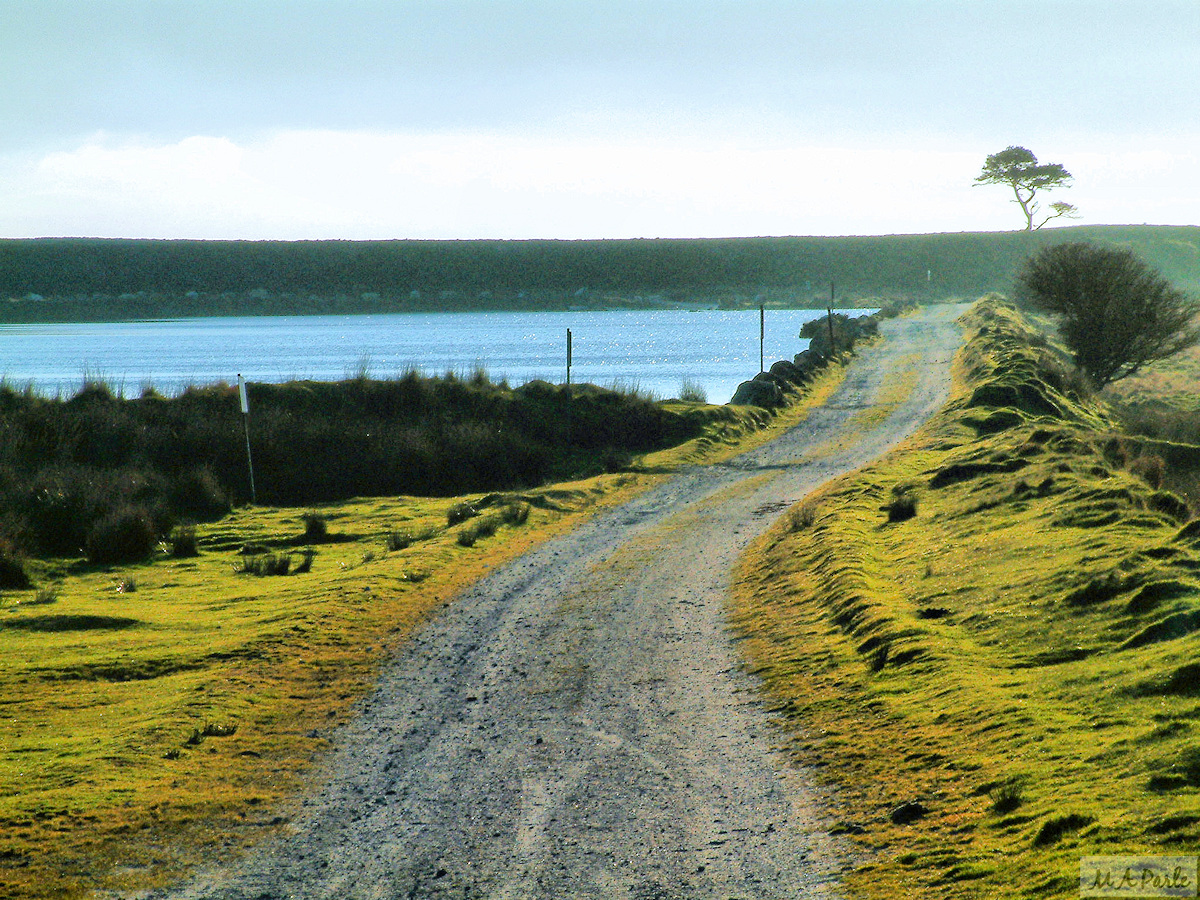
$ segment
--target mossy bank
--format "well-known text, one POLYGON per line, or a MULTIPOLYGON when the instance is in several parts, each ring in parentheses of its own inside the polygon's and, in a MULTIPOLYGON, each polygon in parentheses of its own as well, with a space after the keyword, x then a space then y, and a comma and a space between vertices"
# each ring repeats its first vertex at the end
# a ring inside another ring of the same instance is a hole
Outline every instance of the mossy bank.
POLYGON ((970 340, 956 362, 955 398, 917 437, 877 463, 828 485, 792 512, 743 559, 739 572, 733 620, 784 724, 789 752, 833 784, 839 803, 836 829, 863 850, 863 864, 849 876, 848 889, 856 897, 1078 897, 1080 856, 1093 854, 1154 855, 1192 853, 1200 842, 1200 666, 1200 529, 1181 498, 1165 490, 1138 442, 1125 439, 1106 405, 1091 396, 1060 361, 1062 356, 1022 316, 996 298, 984 298, 964 320, 970 340))

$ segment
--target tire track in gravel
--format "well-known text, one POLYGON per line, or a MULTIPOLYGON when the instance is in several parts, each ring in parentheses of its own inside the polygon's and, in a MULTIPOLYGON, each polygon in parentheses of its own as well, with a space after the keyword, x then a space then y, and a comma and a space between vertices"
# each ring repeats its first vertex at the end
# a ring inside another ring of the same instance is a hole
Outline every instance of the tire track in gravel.
POLYGON ((161 897, 190 898, 615 898, 639 899, 836 897, 841 858, 822 824, 818 793, 807 776, 771 751, 772 726, 758 699, 756 679, 744 673, 724 620, 731 570, 739 554, 790 505, 827 480, 873 459, 911 432, 948 398, 950 363, 961 339, 954 321, 964 307, 941 306, 883 323, 884 340, 857 357, 834 397, 788 434, 727 464, 691 469, 495 572, 458 598, 400 649, 354 721, 337 734, 323 789, 305 803, 291 831, 233 868, 200 873, 192 883, 161 897), (880 387, 899 377, 913 386, 896 399, 880 387))

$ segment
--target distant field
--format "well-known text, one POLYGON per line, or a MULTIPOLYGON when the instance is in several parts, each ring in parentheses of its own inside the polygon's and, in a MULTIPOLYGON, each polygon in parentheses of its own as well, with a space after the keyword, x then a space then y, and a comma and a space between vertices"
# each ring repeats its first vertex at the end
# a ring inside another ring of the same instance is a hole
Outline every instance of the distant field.
POLYGON ((1135 376, 1114 383, 1106 389, 1106 393, 1121 402, 1135 406, 1164 405, 1183 410, 1200 410, 1200 345, 1191 348, 1169 359, 1157 363, 1135 376))
POLYGON ((932 300, 950 298, 971 299, 990 291, 1008 292, 1015 271, 1028 253, 1057 240, 1085 240, 1131 247, 1183 287, 1200 288, 1200 226, 1080 226, 1021 232, 873 236, 573 241, 313 241, 285 242, 44 239, 0 240, 0 302, 0 322, 154 318, 159 317, 475 309, 561 309, 574 307, 645 306, 691 301, 737 306, 758 305, 824 306, 833 283, 839 302, 873 298, 932 300))
POLYGON ((1200 449, 1195 449, 1200 443, 1200 346, 1195 346, 1168 359, 1155 363, 1137 375, 1111 384, 1105 390, 1105 396, 1115 402, 1124 425, 1132 432, 1168 444, 1150 443, 1147 450, 1163 458, 1162 479, 1164 485, 1187 499, 1194 513, 1200 515, 1200 449), (1178 448, 1175 444, 1193 445, 1189 448, 1178 448))

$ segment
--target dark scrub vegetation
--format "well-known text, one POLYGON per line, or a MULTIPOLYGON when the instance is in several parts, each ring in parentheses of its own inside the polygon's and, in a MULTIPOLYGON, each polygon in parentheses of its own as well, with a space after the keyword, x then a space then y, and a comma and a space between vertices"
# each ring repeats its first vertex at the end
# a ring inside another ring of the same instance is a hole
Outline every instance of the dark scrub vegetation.
MULTIPOLYGON (((673 445, 699 433, 700 421, 645 398, 586 385, 566 387, 536 381, 514 390, 482 376, 429 378, 411 374, 398 379, 250 385, 250 434, 258 499, 263 504, 301 506, 361 496, 409 495, 440 496, 523 487, 596 473, 629 463, 631 455, 673 445)), ((0 535, 11 559, 25 553, 67 556, 86 551, 92 562, 107 563, 143 557, 177 522, 214 520, 250 497, 245 438, 236 387, 223 384, 193 388, 172 400, 150 393, 136 399, 120 399, 102 384, 91 383, 69 400, 53 399, 0 387, 0 535)))
POLYGON ((1200 228, 1164 226, 1082 226, 1025 232, 826 237, 557 241, 184 241, 69 238, 0 240, 0 322, 125 320, 168 317, 490 309, 563 309, 580 306, 650 305, 677 300, 699 300, 749 308, 760 302, 822 308, 835 282, 838 303, 876 306, 878 297, 922 300, 955 297, 973 298, 992 290, 1008 291, 1021 259, 1043 247, 1073 239, 1132 249, 1185 289, 1197 286, 1200 228))

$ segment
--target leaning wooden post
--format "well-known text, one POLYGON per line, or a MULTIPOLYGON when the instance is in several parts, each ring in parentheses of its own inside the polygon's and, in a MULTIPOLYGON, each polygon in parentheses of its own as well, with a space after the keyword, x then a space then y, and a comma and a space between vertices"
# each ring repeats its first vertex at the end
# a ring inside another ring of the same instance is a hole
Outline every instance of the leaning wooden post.
POLYGON ((835 352, 834 328, 832 314, 832 307, 834 302, 835 290, 835 283, 831 280, 830 287, 830 294, 829 303, 827 309, 827 319, 830 343, 830 357, 832 358, 835 352))
POLYGON ((252 503, 257 505, 251 450, 249 426, 249 406, 245 381, 239 372, 238 380, 241 411, 243 415, 247 457, 252 503))
POLYGON ((764 344, 765 342, 765 309, 764 304, 760 302, 760 373, 765 370, 764 344))

